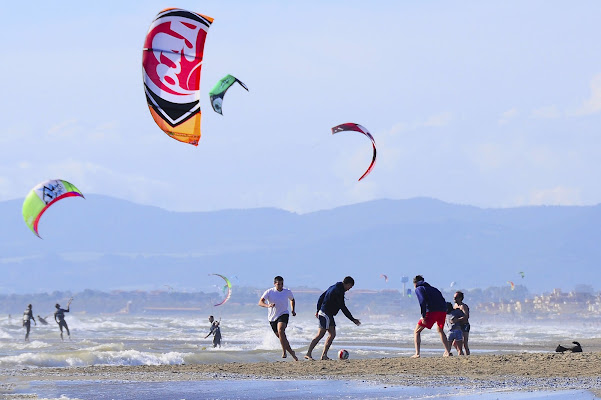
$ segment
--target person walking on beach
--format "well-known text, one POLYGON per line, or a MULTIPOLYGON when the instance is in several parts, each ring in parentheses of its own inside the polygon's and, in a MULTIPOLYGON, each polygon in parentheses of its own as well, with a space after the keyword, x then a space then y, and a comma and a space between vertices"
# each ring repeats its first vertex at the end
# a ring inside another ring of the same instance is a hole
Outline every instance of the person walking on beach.
POLYGON ((33 316, 32 309, 32 304, 29 304, 23 314, 23 325, 26 329, 25 341, 29 341, 29 337, 31 325, 31 321, 32 319, 37 327, 37 323, 35 320, 33 316))
POLYGON ((211 324, 211 327, 209 332, 205 337, 205 339, 209 337, 210 335, 214 335, 213 340, 213 347, 216 348, 217 346, 221 347, 221 338, 220 325, 220 321, 216 321, 212 315, 208 319, 211 324))
POLYGON ((329 335, 325 342, 323 351, 321 356, 321 360, 329 360, 327 353, 336 335, 335 322, 334 317, 340 309, 346 317, 358 326, 362 323, 359 320, 354 318, 348 309, 345 304, 344 294, 354 286, 354 279, 348 275, 342 282, 338 282, 327 289, 319 298, 317 305, 317 311, 315 315, 319 320, 319 328, 317 334, 310 344, 304 359, 313 360, 312 356, 312 352, 315 347, 323 337, 327 331, 329 335))
POLYGON ((420 358, 421 336, 421 332, 425 329, 431 329, 436 322, 438 332, 445 349, 444 354, 445 357, 452 355, 450 351, 450 347, 444 331, 444 326, 446 318, 446 301, 439 290, 425 282, 421 275, 417 275, 413 280, 416 296, 419 302, 421 310, 421 317, 416 326, 414 333, 415 354, 411 358, 420 358))
POLYGON ((54 314, 54 318, 58 325, 59 325, 60 331, 60 336, 63 341, 63 328, 65 328, 67 333, 70 339, 70 332, 67 324, 65 320, 65 316, 64 313, 69 312, 70 312, 70 304, 72 300, 71 298, 68 302, 67 307, 66 309, 61 308, 59 303, 58 305, 58 302, 55 306, 57 310, 56 310, 54 314))
POLYGON ((462 349, 463 343, 463 333, 461 327, 460 320, 466 315, 458 308, 454 308, 453 304, 447 301, 447 321, 450 327, 450 329, 447 340, 449 344, 449 347, 455 347, 459 355, 465 355, 462 349))
POLYGON ((285 332, 289 319, 288 302, 290 302, 292 315, 296 317, 295 306, 295 300, 292 292, 288 289, 283 287, 284 283, 284 278, 277 275, 274 279, 274 287, 269 289, 264 292, 258 303, 260 307, 268 308, 268 319, 275 335, 279 338, 283 353, 281 358, 287 358, 287 351, 295 361, 298 361, 296 354, 291 348, 285 332))
POLYGON ((467 304, 463 303, 464 295, 462 291, 458 291, 454 294, 455 308, 459 309, 464 313, 464 317, 460 319, 461 328, 463 333, 463 346, 465 355, 470 355, 470 350, 468 345, 468 341, 470 329, 469 318, 469 308, 467 304))

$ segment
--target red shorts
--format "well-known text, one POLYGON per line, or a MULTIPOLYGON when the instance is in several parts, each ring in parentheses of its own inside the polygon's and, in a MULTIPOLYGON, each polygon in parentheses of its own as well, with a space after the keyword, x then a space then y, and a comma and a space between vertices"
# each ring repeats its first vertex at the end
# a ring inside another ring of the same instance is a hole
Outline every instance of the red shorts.
POLYGON ((436 322, 439 328, 443 329, 445 324, 446 318, 446 313, 443 311, 435 311, 433 312, 426 312, 425 323, 421 318, 418 322, 418 325, 423 326, 428 329, 431 329, 436 322))

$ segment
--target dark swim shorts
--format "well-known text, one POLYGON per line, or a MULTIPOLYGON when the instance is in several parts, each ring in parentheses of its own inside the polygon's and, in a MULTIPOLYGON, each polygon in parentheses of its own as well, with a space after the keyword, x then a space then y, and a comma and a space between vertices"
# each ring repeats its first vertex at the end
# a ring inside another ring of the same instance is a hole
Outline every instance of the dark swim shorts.
POLYGON ((270 321, 271 329, 272 327, 273 332, 277 334, 277 326, 280 321, 286 325, 287 325, 289 321, 289 314, 287 313, 285 314, 283 314, 274 321, 270 321))

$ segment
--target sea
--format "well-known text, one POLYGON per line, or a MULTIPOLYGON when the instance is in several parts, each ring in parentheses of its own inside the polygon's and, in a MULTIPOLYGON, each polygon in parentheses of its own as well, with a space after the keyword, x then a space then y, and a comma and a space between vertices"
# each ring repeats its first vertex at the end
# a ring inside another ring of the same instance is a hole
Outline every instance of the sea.
MULTIPOLYGON (((102 365, 154 365, 281 361, 281 347, 265 316, 215 315, 221 320, 222 346, 214 349, 211 337, 205 339, 210 327, 207 316, 193 313, 158 313, 103 315, 70 313, 66 316, 72 335, 61 340, 57 324, 49 318, 49 324, 33 326, 29 341, 25 341, 20 319, 0 316, 0 369, 13 369, 102 365)), ((279 397, 306 398, 310 390, 317 395, 313 398, 350 399, 405 398, 455 398, 456 393, 442 388, 427 388, 426 392, 401 386, 389 387, 345 381, 334 387, 326 381, 302 381, 268 380, 255 380, 251 384, 228 380, 214 380, 207 390, 204 382, 123 382, 113 385, 103 383, 103 393, 98 392, 98 382, 88 381, 67 382, 58 380, 33 382, 27 390, 49 396, 39 398, 82 399, 92 398, 171 399, 239 398, 244 399, 277 398, 264 395, 286 389, 279 397), (239 385, 241 392, 231 392, 239 385)), ((527 352, 554 352, 556 344, 601 337, 599 326, 559 321, 531 321, 527 324, 506 318, 482 320, 472 317, 470 339, 472 354, 527 352)), ((393 357, 407 357, 413 354, 413 332, 417 319, 400 319, 385 315, 364 319, 357 327, 340 314, 337 318, 337 335, 329 355, 334 358, 339 350, 346 349, 353 359, 393 357)), ((316 318, 292 317, 286 331, 292 347, 301 358, 318 327, 316 318)), ((463 393, 462 399, 483 399, 595 398, 590 392, 568 391, 556 398, 557 392, 541 393, 463 393)), ((436 331, 425 331, 422 335, 423 355, 441 356, 443 351, 436 331)), ((314 356, 319 356, 324 341, 315 348, 314 356)))

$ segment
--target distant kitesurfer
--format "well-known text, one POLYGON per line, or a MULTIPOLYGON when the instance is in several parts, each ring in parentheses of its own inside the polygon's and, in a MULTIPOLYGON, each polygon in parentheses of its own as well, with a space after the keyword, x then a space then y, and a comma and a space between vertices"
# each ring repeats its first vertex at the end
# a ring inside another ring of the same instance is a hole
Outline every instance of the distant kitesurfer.
POLYGON ((275 335, 279 338, 283 353, 281 358, 286 358, 288 352, 296 362, 298 360, 296 354, 291 348, 285 332, 289 319, 288 302, 290 302, 292 315, 296 317, 295 306, 295 300, 291 291, 284 287, 284 280, 282 276, 276 276, 274 279, 274 287, 266 290, 260 299, 258 305, 268 309, 268 319, 275 335))
POLYGON ((354 279, 348 275, 342 282, 338 282, 327 289, 320 297, 317 303, 317 311, 315 315, 319 320, 319 327, 318 332, 310 344, 304 359, 313 360, 312 355, 312 351, 327 331, 329 335, 325 342, 323 351, 321 356, 321 360, 329 360, 327 353, 336 335, 336 329, 334 317, 340 309, 346 317, 358 326, 362 323, 359 320, 354 318, 348 309, 345 304, 344 294, 354 286, 354 279))
POLYGON ((219 321, 215 321, 214 317, 212 315, 209 317, 209 321, 211 324, 210 332, 205 336, 205 339, 209 337, 210 335, 214 335, 213 340, 213 346, 214 348, 218 346, 221 347, 221 340, 220 323, 219 321))
POLYGON ((54 314, 54 318, 57 323, 59 326, 61 339, 64 340, 63 337, 63 327, 65 328, 70 339, 70 332, 67 324, 65 320, 65 316, 64 313, 66 312, 70 312, 70 304, 72 300, 73 299, 70 299, 67 305, 67 309, 64 309, 59 306, 61 305, 57 303, 55 306, 57 310, 54 314))
POLYGON ((32 309, 32 304, 29 304, 23 314, 23 325, 26 329, 25 341, 29 340, 30 329, 31 325, 31 320, 33 320, 36 325, 38 325, 37 324, 33 316, 32 309))

